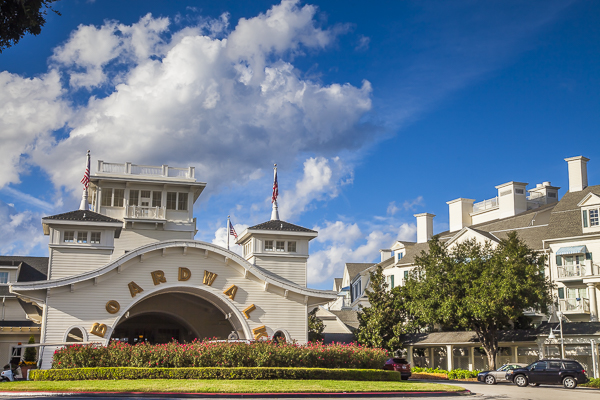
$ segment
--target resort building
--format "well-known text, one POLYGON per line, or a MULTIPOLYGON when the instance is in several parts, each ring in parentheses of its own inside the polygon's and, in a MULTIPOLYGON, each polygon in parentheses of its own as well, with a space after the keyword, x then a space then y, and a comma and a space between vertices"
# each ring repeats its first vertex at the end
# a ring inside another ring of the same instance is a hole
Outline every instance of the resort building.
POLYGON ((43 368, 50 368, 54 349, 70 343, 97 343, 105 345, 113 339, 132 344, 140 342, 163 343, 176 339, 181 342, 207 338, 238 340, 262 340, 275 337, 306 343, 308 329, 307 310, 336 299, 336 292, 307 288, 306 270, 310 241, 318 236, 315 231, 279 220, 275 195, 271 219, 241 232, 237 243, 244 248, 244 257, 217 245, 194 240, 197 227, 192 208, 207 184, 196 181, 194 168, 175 168, 168 166, 145 166, 128 163, 117 164, 98 161, 96 174, 89 176, 80 209, 42 218, 43 233, 49 237, 49 257, 0 257, 0 280, 5 270, 3 319, 0 329, 3 344, 1 356, 8 360, 17 342, 26 342, 32 333, 40 344, 39 365, 43 368))

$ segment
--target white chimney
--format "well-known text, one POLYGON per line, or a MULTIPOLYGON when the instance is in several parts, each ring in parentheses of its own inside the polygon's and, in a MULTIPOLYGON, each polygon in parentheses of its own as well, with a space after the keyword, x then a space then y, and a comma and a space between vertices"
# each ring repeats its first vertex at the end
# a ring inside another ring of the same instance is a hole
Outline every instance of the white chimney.
POLYGON ((429 241, 433 235, 433 219, 435 216, 434 214, 426 213, 414 214, 417 220, 417 243, 425 243, 429 241))
POLYGON ((472 224, 471 216, 470 215, 473 211, 473 205, 474 199, 459 198, 454 200, 446 202, 449 206, 449 229, 451 232, 460 230, 461 229, 472 224))
POLYGON ((381 260, 382 262, 392 257, 392 250, 390 249, 382 249, 380 250, 381 256, 381 260))
POLYGON ((569 192, 576 192, 580 191, 584 189, 588 186, 587 169, 587 163, 589 160, 588 158, 581 156, 566 158, 565 160, 568 164, 569 186, 569 192))
POLYGON ((527 202, 526 187, 529 183, 511 181, 495 187, 498 191, 499 215, 499 219, 506 218, 527 211, 527 202))

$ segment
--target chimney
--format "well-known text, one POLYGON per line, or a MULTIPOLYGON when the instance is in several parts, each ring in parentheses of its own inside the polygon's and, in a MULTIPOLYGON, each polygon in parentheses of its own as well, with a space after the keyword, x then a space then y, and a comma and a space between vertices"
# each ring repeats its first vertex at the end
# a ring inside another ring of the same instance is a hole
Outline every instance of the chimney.
POLYGON ((565 160, 568 164, 569 186, 569 192, 576 192, 580 191, 584 189, 588 186, 587 171, 587 163, 589 160, 588 158, 581 156, 566 158, 565 160))
POLYGON ((425 243, 429 241, 433 235, 433 219, 435 216, 434 214, 426 213, 414 214, 417 220, 417 243, 425 243))
POLYGON ((471 216, 470 215, 473 211, 473 205, 474 199, 459 198, 454 200, 446 202, 449 206, 449 231, 457 231, 463 228, 472 224, 471 216))
POLYGON ((382 262, 392 257, 392 250, 390 249, 382 249, 380 250, 381 256, 381 262, 382 262))
POLYGON ((517 182, 512 181, 495 187, 498 191, 499 214, 498 218, 500 219, 510 217, 518 214, 527 211, 527 204, 526 187, 529 183, 517 182))

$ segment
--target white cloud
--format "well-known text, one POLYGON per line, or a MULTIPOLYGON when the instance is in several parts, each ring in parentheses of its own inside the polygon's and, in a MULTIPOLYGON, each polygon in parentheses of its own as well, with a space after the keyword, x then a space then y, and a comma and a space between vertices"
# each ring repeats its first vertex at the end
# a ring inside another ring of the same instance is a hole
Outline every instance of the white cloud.
POLYGON ((389 203, 387 210, 387 214, 393 216, 401 209, 396 205, 395 201, 393 201, 389 203))
POLYGON ((43 247, 47 246, 48 240, 44 237, 40 223, 43 214, 35 213, 30 211, 20 212, 10 205, 5 203, 0 200, 0 225, 2 228, 0 231, 0 254, 5 255, 15 255, 30 254, 37 250, 45 252, 48 251, 43 247))
POLYGON ((358 43, 355 48, 356 51, 365 51, 369 49, 370 39, 370 38, 363 35, 360 35, 359 38, 358 43))
MULTIPOLYGON (((227 249, 227 230, 226 226, 218 228, 215 232, 215 235, 212 241, 213 244, 220 246, 227 249)), ((243 251, 242 246, 235 244, 236 240, 234 236, 229 236, 229 249, 238 255, 243 256, 243 251)), ((235 230, 238 235, 246 229, 248 228, 248 225, 242 224, 233 224, 235 230)))
POLYGON ((407 211, 415 211, 418 206, 423 206, 424 204, 423 198, 422 196, 418 196, 418 197, 412 200, 408 200, 404 201, 403 206, 403 208, 407 211))
POLYGON ((1 191, 18 200, 21 202, 28 204, 46 212, 51 212, 55 207, 55 205, 39 199, 35 197, 8 186, 3 187, 5 188, 0 189, 1 191))

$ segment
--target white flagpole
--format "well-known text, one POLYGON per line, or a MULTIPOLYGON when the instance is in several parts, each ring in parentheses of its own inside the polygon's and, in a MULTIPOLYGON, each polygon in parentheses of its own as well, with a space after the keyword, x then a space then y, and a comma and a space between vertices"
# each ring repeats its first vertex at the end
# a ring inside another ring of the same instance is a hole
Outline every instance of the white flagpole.
POLYGON ((227 250, 229 250, 229 244, 230 228, 230 216, 228 216, 227 223, 227 250))

